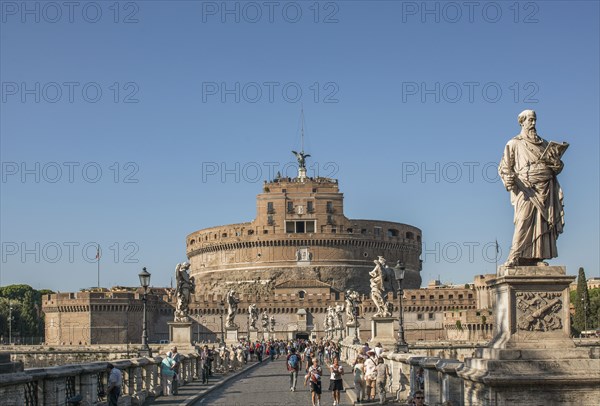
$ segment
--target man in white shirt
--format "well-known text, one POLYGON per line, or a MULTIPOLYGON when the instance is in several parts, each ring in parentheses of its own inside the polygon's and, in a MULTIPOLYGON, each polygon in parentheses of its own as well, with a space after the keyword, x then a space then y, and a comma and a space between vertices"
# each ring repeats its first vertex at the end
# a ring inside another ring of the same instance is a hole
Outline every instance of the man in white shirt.
POLYGON ((108 402, 108 406, 118 406, 118 399, 121 393, 122 381, 122 372, 118 369, 114 367, 111 363, 108 363, 106 368, 108 373, 108 385, 107 390, 108 402))

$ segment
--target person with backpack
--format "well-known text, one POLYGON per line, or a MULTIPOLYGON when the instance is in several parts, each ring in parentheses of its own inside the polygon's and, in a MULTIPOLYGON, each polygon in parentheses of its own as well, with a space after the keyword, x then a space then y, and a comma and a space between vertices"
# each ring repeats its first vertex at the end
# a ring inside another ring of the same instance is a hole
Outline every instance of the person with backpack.
POLYGON ((172 391, 173 379, 175 375, 175 372, 173 368, 175 362, 172 357, 172 353, 169 351, 162 360, 161 365, 161 384, 162 388, 163 396, 168 396, 173 394, 172 391))
POLYGON ((294 392, 296 389, 298 374, 300 367, 300 359, 296 352, 295 348, 291 347, 290 353, 287 357, 287 361, 286 363, 287 369, 290 374, 290 391, 294 392))
POLYGON ((312 406, 320 406, 320 402, 322 390, 321 379, 322 374, 322 370, 317 359, 314 359, 312 366, 308 370, 308 372, 305 378, 304 386, 306 386, 308 381, 310 381, 311 387, 311 392, 312 406))

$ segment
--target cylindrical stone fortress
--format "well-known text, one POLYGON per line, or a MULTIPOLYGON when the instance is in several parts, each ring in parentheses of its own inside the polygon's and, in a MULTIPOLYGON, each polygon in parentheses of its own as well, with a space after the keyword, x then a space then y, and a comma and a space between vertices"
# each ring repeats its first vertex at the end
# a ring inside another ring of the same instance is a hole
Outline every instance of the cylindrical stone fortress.
POLYGON ((311 178, 300 176, 296 178, 280 178, 264 183, 263 192, 257 196, 257 217, 251 222, 226 225, 199 230, 187 236, 187 255, 191 264, 190 274, 196 279, 196 293, 224 292, 232 287, 239 292, 269 295, 273 287, 285 281, 303 279, 316 279, 329 284, 338 290, 354 289, 362 293, 369 293, 369 271, 374 268, 373 260, 379 256, 384 256, 391 267, 399 260, 407 267, 404 288, 419 288, 421 281, 421 230, 413 226, 394 222, 371 220, 346 219, 343 209, 343 194, 339 192, 337 180, 328 178, 311 178))

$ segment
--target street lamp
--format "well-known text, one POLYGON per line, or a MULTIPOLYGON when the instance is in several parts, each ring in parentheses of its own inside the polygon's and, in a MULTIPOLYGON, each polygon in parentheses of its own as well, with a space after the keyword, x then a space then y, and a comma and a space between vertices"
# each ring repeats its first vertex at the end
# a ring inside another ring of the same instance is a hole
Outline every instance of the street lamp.
POLYGON ((222 299, 219 303, 220 314, 221 334, 221 345, 224 345, 225 341, 224 336, 224 327, 223 320, 224 306, 224 302, 222 299))
POLYGON ((583 302, 584 312, 584 331, 587 331, 587 302, 585 301, 585 297, 580 300, 583 302))
POLYGON ((398 282, 399 308, 399 334, 398 339, 395 346, 395 352, 399 352, 408 353, 408 345, 405 340, 404 333, 403 304, 403 291, 402 284, 405 274, 406 269, 403 263, 398 260, 397 265, 392 269, 394 270, 395 278, 398 282))
POLYGON ((354 329, 354 333, 353 344, 355 345, 360 344, 360 340, 358 336, 359 323, 358 318, 358 307, 355 298, 352 298, 352 303, 353 309, 352 309, 354 317, 355 324, 354 329))
POLYGON ((150 282, 151 274, 147 270, 145 266, 138 276, 139 276, 140 283, 143 289, 143 318, 142 322, 143 326, 142 339, 142 346, 139 352, 139 356, 151 357, 151 350, 148 344, 147 323, 146 306, 147 308, 147 292, 150 282))
POLYGON ((9 301, 9 341, 9 345, 13 344, 12 343, 12 319, 13 321, 12 312, 13 310, 12 303, 9 301))

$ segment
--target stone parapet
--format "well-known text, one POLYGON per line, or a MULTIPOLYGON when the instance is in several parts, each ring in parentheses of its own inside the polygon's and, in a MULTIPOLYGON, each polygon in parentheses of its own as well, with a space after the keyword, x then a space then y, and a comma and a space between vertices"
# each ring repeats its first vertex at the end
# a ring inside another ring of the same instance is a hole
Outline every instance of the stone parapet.
MULTIPOLYGON (((52 405, 61 405, 66 404, 67 400, 77 395, 82 395, 82 405, 92 405, 103 404, 107 383, 106 362, 95 362, 86 364, 65 365, 57 367, 28 369, 22 372, 0 374, 0 397, 2 404, 11 405, 41 404, 52 405)), ((162 357, 148 358, 144 357, 111 362, 114 366, 122 371, 123 375, 122 395, 119 401, 119 405, 142 405, 148 397, 157 397, 160 393, 160 381, 159 366, 162 361, 162 357)), ((181 377, 180 386, 198 377, 198 356, 195 352, 181 357, 181 377)))

